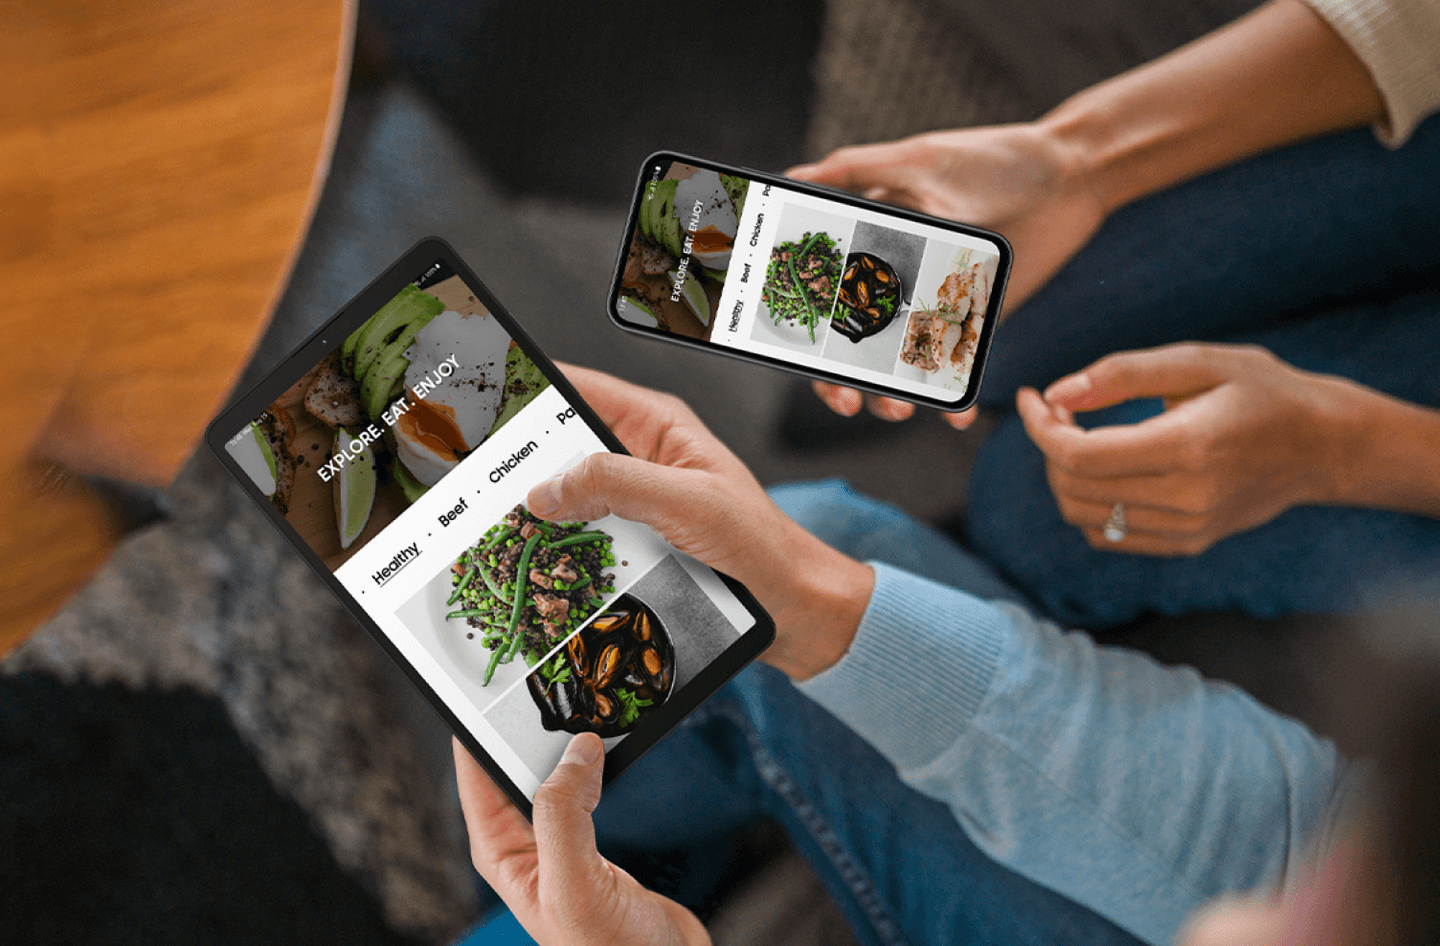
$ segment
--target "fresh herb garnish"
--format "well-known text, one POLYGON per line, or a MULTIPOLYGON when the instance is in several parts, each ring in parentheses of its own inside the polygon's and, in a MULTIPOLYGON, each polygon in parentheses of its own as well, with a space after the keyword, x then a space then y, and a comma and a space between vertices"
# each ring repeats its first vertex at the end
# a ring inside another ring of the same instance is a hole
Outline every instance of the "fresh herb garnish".
POLYGON ((571 670, 568 664, 565 653, 561 651, 556 654, 553 659, 542 666, 539 672, 541 676, 545 681, 545 692, 549 692, 555 686, 569 680, 571 676, 571 670))
POLYGON ((623 727, 631 724, 637 719, 643 709, 653 705, 653 701, 641 698, 631 690, 624 688, 617 688, 616 693, 621 702, 621 715, 618 724, 623 727))

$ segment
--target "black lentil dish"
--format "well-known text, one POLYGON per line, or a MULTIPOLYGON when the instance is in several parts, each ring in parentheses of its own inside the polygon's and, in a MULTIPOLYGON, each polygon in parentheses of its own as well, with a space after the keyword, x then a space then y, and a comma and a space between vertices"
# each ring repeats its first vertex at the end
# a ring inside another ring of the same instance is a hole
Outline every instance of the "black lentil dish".
POLYGON ((835 239, 828 234, 806 232, 800 241, 783 242, 772 249, 762 296, 776 324, 786 320, 795 321, 807 328, 811 343, 815 338, 815 329, 822 320, 829 318, 841 267, 841 252, 835 239))
POLYGON ((585 523, 553 523, 540 520, 519 504, 452 565, 452 593, 447 603, 456 607, 446 619, 465 618, 484 647, 493 651, 481 685, 488 685, 498 665, 512 661, 518 654, 531 665, 604 604, 603 596, 614 591, 614 575, 604 570, 615 565, 611 535, 599 530, 584 530, 585 523))
POLYGON ((670 637, 655 612, 631 594, 621 595, 607 610, 566 642, 566 646, 527 678, 527 686, 540 712, 543 728, 550 731, 595 732, 603 737, 620 736, 664 703, 674 685, 674 651, 670 637))

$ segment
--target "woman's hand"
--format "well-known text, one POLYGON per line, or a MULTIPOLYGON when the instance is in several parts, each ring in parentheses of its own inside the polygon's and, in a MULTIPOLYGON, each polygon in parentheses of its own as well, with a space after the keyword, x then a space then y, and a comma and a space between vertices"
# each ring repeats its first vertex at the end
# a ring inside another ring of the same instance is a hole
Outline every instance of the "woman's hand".
MULTIPOLYGON (((817 396, 829 407, 837 413, 847 417, 855 416, 866 405, 872 414, 884 420, 902 422, 914 414, 915 404, 897 399, 871 394, 863 394, 855 389, 819 381, 814 381, 812 387, 817 396)), ((978 416, 978 409, 973 407, 961 412, 941 412, 941 416, 949 425, 958 430, 967 429, 978 416)))
POLYGON ((816 163, 793 168, 786 173, 793 178, 856 192, 861 195, 956 221, 998 230, 1013 244, 1015 261, 1007 291, 1007 308, 1023 302, 1091 239, 1108 212, 1087 184, 1085 155, 1042 122, 932 132, 893 142, 842 148, 816 163))
POLYGON ((873 570, 825 545, 783 514, 741 461, 713 436, 682 401, 591 370, 563 366, 569 380, 634 456, 595 453, 567 473, 535 486, 526 502, 533 514, 551 520, 594 520, 610 514, 647 524, 674 547, 745 584, 776 621, 777 639, 761 658, 799 680, 811 676, 841 659, 853 638, 873 590, 873 570))
MULTIPOLYGON (((1092 237, 1107 213, 1084 180, 1084 163, 1074 148, 1040 122, 935 132, 889 143, 841 148, 817 163, 790 169, 793 178, 858 192, 862 195, 957 221, 988 227, 1003 233, 1013 244, 1015 263, 1007 290, 1006 309, 1014 308, 1042 285, 1092 237)), ((877 417, 898 422, 914 414, 914 404, 816 381, 814 391, 833 411, 851 417, 867 406, 877 417)), ((955 429, 967 429, 977 415, 974 409, 942 416, 955 429)))
MULTIPOLYGON (((1211 170, 1284 145, 1386 118, 1385 104, 1365 65, 1322 17, 1301 0, 1271 0, 1257 10, 1165 56, 1079 92, 1036 122, 927 133, 895 142, 839 149, 818 163, 791 169, 791 176, 1002 232, 1014 246, 1015 259, 1005 307, 1013 310, 1050 279, 1089 240, 1107 216, 1125 204, 1211 170)), ((842 415, 859 412, 859 392, 827 387, 820 396, 842 415)), ((871 399, 871 409, 884 419, 902 419, 914 411, 904 402, 871 399)), ((950 415, 953 426, 968 426, 962 415, 950 415)))
POLYGON ((454 753, 459 792, 470 838, 471 854, 475 868, 507 904, 528 933, 543 946, 702 946, 711 942, 701 922, 684 907, 644 888, 633 877, 598 855, 591 815, 600 798, 603 766, 603 741, 593 733, 575 736, 558 766, 534 796, 533 827, 456 739, 454 753))
POLYGON ((1358 386, 1341 379, 1299 371, 1258 347, 1190 343, 1108 356, 1050 386, 1043 396, 1028 387, 1017 394, 1017 406, 1029 435, 1045 455, 1048 480, 1064 520, 1080 528, 1095 549, 1175 557, 1201 553, 1222 539, 1266 523, 1293 506, 1329 501, 1335 473, 1346 462, 1332 434, 1358 386), (1140 398, 1164 398, 1165 413, 1140 423, 1083 430, 1071 415, 1140 398), (1128 533, 1119 543, 1105 539, 1104 528, 1118 502, 1123 504, 1128 533))

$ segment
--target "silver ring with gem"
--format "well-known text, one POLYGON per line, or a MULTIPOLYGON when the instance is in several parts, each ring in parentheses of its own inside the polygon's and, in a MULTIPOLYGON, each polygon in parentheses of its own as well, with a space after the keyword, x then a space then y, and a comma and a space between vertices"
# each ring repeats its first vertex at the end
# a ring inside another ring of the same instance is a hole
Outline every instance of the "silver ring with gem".
POLYGON ((1113 505, 1110 515, 1103 528, 1103 534, 1106 540, 1112 543, 1118 543, 1125 539, 1128 534, 1128 527, 1123 503, 1118 502, 1113 505))

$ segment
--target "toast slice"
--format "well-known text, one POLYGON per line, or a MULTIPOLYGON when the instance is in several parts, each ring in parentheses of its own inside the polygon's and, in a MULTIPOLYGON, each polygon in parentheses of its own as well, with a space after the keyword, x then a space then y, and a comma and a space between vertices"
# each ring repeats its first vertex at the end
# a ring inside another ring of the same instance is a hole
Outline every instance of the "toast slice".
POLYGON ((304 406, 308 412, 332 428, 363 425, 368 419, 361 400, 361 386, 341 368, 340 349, 331 352, 321 363, 315 377, 307 390, 304 400, 304 406))

